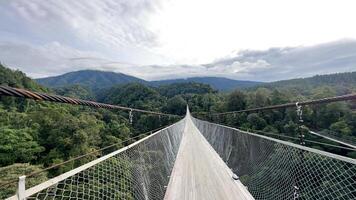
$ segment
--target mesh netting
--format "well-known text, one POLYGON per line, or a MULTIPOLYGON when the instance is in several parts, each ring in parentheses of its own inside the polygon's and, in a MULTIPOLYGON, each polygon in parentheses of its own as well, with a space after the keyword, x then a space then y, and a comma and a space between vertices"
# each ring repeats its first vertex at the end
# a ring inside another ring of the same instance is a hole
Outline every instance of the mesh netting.
POLYGON ((127 200, 134 199, 163 199, 169 180, 169 176, 173 167, 184 129, 184 120, 181 121, 168 128, 164 129, 142 141, 117 154, 113 153, 113 156, 65 179, 31 196, 27 199, 123 199, 127 200))
POLYGON ((193 120, 197 127, 221 157, 234 172, 239 176, 241 181, 248 189, 255 199, 269 199, 273 200, 296 199, 315 199, 319 200, 330 199, 356 199, 356 160, 347 158, 282 141, 241 131, 236 129, 203 121, 194 118, 193 120))

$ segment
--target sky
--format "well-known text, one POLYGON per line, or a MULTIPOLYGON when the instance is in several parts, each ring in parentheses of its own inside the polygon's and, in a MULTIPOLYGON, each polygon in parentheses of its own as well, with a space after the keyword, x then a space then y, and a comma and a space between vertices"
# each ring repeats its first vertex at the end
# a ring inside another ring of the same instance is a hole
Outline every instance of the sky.
POLYGON ((0 0, 0 62, 13 69, 18 69, 35 78, 57 75, 72 71, 86 69, 95 69, 125 73, 149 80, 190 77, 195 76, 218 76, 246 80, 270 81, 339 72, 356 71, 356 29, 354 25, 356 17, 356 0, 271 0, 267 1, 255 0, 88 0, 0 0))

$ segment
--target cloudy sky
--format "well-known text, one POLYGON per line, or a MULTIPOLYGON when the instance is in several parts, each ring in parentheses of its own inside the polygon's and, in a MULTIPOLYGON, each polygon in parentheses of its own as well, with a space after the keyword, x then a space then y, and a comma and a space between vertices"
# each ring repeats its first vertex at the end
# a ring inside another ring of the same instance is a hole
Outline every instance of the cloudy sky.
POLYGON ((56 75, 71 71, 85 69, 98 69, 125 73, 150 80, 196 76, 222 76, 236 79, 268 81, 330 73, 350 71, 356 71, 356 28, 355 24, 356 14, 356 2, 352 0, 272 0, 266 1, 254 0, 91 0, 0 0, 0 62, 11 68, 21 70, 35 78, 56 75))

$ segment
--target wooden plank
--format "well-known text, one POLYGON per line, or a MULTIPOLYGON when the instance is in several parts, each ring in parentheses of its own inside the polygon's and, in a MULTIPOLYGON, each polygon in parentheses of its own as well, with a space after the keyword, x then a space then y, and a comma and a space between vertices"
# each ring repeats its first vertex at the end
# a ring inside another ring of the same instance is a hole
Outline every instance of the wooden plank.
POLYGON ((165 196, 165 200, 221 200, 254 199, 245 187, 241 182, 232 178, 233 173, 223 161, 195 126, 192 121, 188 112, 186 119, 186 125, 185 129, 175 164, 173 169, 168 187, 165 196))

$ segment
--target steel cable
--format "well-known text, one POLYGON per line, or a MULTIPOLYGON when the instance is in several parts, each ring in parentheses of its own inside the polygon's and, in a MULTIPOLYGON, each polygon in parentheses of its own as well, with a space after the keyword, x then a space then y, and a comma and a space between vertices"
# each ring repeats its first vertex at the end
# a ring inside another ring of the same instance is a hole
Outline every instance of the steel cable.
POLYGON ((102 103, 91 101, 73 98, 62 96, 43 93, 30 91, 24 89, 16 88, 5 86, 0 86, 0 96, 7 96, 23 98, 36 100, 37 101, 46 101, 62 103, 87 106, 98 108, 112 109, 116 109, 142 113, 158 115, 167 116, 169 116, 182 117, 177 115, 152 111, 145 110, 127 107, 121 106, 102 103))

